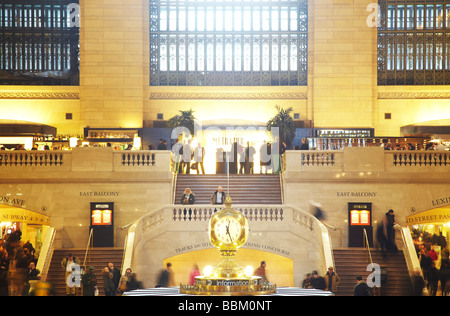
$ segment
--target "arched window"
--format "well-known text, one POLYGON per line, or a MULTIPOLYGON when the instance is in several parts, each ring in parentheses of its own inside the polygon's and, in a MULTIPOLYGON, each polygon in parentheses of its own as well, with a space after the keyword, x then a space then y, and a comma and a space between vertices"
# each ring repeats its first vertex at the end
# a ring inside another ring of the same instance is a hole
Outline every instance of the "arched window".
POLYGON ((307 85, 307 33, 308 29, 307 12, 307 0, 150 0, 150 85, 203 86, 225 85, 236 86, 307 85))

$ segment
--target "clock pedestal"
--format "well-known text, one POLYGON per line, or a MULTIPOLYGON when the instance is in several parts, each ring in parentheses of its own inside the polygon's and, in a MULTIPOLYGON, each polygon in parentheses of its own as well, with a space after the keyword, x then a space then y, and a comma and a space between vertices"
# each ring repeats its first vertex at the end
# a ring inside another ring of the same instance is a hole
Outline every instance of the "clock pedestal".
POLYGON ((212 216, 209 225, 209 233, 211 243, 220 250, 221 260, 218 266, 213 269, 209 275, 196 277, 194 285, 180 285, 180 293, 192 295, 220 295, 224 296, 253 295, 261 295, 272 294, 276 292, 276 285, 263 283, 261 277, 245 275, 245 269, 236 262, 235 258, 237 249, 246 243, 248 236, 248 222, 244 215, 237 211, 231 208, 231 199, 228 197, 225 202, 225 208, 212 216))

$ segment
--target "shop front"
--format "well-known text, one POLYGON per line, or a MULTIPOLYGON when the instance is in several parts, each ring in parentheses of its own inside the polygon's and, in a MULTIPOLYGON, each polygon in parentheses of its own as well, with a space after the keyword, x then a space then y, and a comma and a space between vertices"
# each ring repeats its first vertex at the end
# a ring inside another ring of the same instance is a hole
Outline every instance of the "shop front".
POLYGON ((442 258, 448 256, 448 243, 450 236, 450 206, 444 206, 446 207, 437 208, 411 215, 407 217, 406 221, 408 226, 410 226, 416 248, 419 252, 421 245, 425 246, 427 251, 435 251, 438 258, 437 263, 437 267, 439 268, 442 258))
POLYGON ((15 232, 20 230, 22 234, 21 240, 25 243, 28 241, 32 244, 38 254, 42 244, 45 235, 50 224, 49 217, 39 213, 16 207, 7 205, 0 205, 0 240, 7 240, 10 235, 15 232))

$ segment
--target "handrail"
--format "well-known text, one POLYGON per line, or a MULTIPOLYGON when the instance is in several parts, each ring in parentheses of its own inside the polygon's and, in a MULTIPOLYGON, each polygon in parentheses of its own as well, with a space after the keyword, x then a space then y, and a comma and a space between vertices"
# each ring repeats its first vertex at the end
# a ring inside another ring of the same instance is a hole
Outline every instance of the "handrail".
POLYGON ((343 233, 342 231, 342 227, 338 226, 336 226, 336 227, 323 222, 322 223, 327 229, 335 231, 339 231, 339 235, 340 245, 341 249, 343 246, 342 237, 343 233))
POLYGON ((54 242, 56 234, 56 229, 53 227, 49 227, 45 236, 44 241, 41 248, 37 264, 36 269, 40 271, 42 281, 46 281, 46 280, 50 266, 51 261, 53 254, 54 246, 54 242))
POLYGON ((367 248, 370 261, 371 264, 373 264, 372 256, 371 253, 370 248, 370 244, 368 238, 367 232, 365 228, 362 230, 364 231, 363 242, 364 247, 367 248))
POLYGON ((91 242, 93 235, 93 230, 91 227, 90 231, 88 243, 86 249, 83 265, 84 266, 86 266, 86 262, 88 254, 90 247, 91 242))
MULTIPOLYGON (((400 229, 403 242, 403 251, 408 270, 413 286, 414 286, 413 277, 418 275, 424 279, 424 276, 421 268, 419 259, 416 252, 414 244, 409 227, 402 227, 400 229)), ((427 292, 426 287, 422 291, 427 292)))
POLYGON ((171 188, 172 190, 172 203, 175 204, 176 202, 175 203, 176 194, 177 182, 177 178, 178 174, 175 172, 173 172, 172 180, 172 184, 171 188))

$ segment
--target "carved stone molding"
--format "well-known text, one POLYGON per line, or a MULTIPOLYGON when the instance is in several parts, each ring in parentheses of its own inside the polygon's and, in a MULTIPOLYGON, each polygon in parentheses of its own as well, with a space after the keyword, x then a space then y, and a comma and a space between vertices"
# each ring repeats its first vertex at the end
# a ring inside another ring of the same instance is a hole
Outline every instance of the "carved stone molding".
POLYGON ((70 99, 68 100, 75 99, 75 100, 79 99, 79 92, 49 92, 27 91, 0 91, 0 99, 70 99))
POLYGON ((164 92, 162 93, 150 93, 150 100, 199 100, 203 99, 214 100, 245 100, 284 99, 307 99, 307 93, 297 92, 299 93, 271 93, 257 92, 253 93, 241 92, 218 92, 184 93, 178 93, 164 92))
POLYGON ((404 91, 402 92, 379 92, 378 95, 378 99, 450 99, 450 92, 448 91, 404 91))

